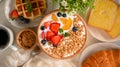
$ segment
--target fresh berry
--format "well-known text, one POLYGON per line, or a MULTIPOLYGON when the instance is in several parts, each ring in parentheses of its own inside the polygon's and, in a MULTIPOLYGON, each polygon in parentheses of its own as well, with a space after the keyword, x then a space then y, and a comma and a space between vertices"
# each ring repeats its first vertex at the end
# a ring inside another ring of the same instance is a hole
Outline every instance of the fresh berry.
POLYGON ((43 40, 44 38, 45 40, 45 35, 44 30, 41 35, 43 40))
POLYGON ((31 20, 23 17, 24 16, 19 16, 18 19, 22 21, 24 22, 22 23, 29 23, 30 21, 31 20))
POLYGON ((47 31, 46 36, 46 38, 48 41, 52 39, 50 38, 55 35, 52 31, 47 31))
POLYGON ((51 38, 51 43, 52 41, 53 45, 58 45, 59 41, 60 43, 61 37, 60 35, 56 35, 51 38))
POLYGON ((43 30, 46 28, 43 26, 42 25, 40 29, 43 30))
POLYGON ((72 30, 74 32, 78 31, 78 27, 73 27, 72 30))
POLYGON ((18 19, 22 21, 24 21, 25 18, 23 16, 19 16, 18 19))
POLYGON ((65 13, 61 16, 66 17, 67 17, 67 15, 65 13))
POLYGON ((59 11, 57 14, 58 17, 61 17, 62 15, 61 11, 60 13, 59 11))
POLYGON ((44 45, 45 45, 47 41, 44 39, 40 41, 42 42, 41 43, 44 45))
POLYGON ((14 19, 18 18, 18 14, 17 10, 14 9, 10 14, 10 18, 13 19, 14 19))
POLYGON ((45 22, 44 25, 45 28, 48 28, 50 24, 50 22, 45 22))
POLYGON ((30 21, 30 19, 24 18, 24 23, 29 23, 30 21))
POLYGON ((61 38, 61 40, 64 36, 63 35, 59 35, 61 38))
POLYGON ((58 23, 51 23, 50 26, 50 30, 56 34, 58 34, 59 28, 60 28, 60 24, 58 23))

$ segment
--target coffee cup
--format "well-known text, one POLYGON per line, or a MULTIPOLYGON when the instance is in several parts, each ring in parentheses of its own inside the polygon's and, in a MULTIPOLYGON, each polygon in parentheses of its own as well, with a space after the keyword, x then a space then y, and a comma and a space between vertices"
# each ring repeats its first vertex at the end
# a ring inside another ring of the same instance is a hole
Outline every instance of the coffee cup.
POLYGON ((13 37, 13 32, 11 31, 12 30, 7 27, 1 24, 0 25, 0 52, 2 52, 6 50, 6 49, 12 45, 14 36, 13 37))

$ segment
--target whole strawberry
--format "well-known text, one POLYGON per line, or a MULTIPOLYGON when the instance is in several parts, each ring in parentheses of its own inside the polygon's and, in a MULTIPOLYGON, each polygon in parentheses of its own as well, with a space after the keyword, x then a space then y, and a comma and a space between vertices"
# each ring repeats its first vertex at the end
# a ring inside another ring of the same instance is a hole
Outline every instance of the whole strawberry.
POLYGON ((10 13, 10 18, 13 20, 18 18, 19 17, 18 14, 17 10, 15 9, 11 11, 13 12, 10 13))

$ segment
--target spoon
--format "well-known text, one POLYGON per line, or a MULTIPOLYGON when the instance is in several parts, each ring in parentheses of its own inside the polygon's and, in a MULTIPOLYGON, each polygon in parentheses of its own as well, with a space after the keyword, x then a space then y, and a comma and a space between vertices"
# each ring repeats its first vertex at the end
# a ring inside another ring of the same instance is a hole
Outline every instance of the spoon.
MULTIPOLYGON (((41 49, 37 46, 32 50, 31 49, 30 56, 31 56, 30 59, 41 53, 41 49)), ((29 58, 26 62, 19 66, 17 67, 23 67, 23 65, 29 61, 29 58)))

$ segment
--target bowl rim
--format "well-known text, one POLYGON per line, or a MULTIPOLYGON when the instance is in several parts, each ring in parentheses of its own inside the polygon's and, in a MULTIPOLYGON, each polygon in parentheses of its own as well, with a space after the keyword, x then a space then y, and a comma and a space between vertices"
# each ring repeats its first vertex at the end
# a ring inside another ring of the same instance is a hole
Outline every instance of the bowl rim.
POLYGON ((45 19, 50 15, 53 13, 58 12, 61 10, 57 9, 55 10, 54 10, 49 13, 44 17, 42 19, 40 22, 40 24, 39 24, 37 32, 38 36, 38 42, 42 50, 49 56, 55 59, 62 59, 60 60, 68 59, 72 58, 79 54, 81 51, 82 53, 82 50, 86 47, 86 43, 88 39, 88 31, 87 26, 84 19, 78 14, 74 14, 76 15, 81 19, 84 25, 86 32, 86 36, 84 46, 74 54, 70 56, 66 57, 62 57, 62 58, 55 57, 48 53, 42 46, 41 42, 39 41, 42 39, 39 38, 40 26, 42 26, 44 19, 45 19))
POLYGON ((20 30, 16 36, 17 45, 21 48, 25 50, 30 50, 34 48, 37 44, 37 34, 35 33, 36 32, 29 28, 25 28, 21 30, 21 32, 20 30), (22 33, 26 31, 29 31, 33 33, 33 34, 36 38, 36 40, 34 44, 31 48, 26 48, 21 45, 18 39, 21 34, 22 33))

